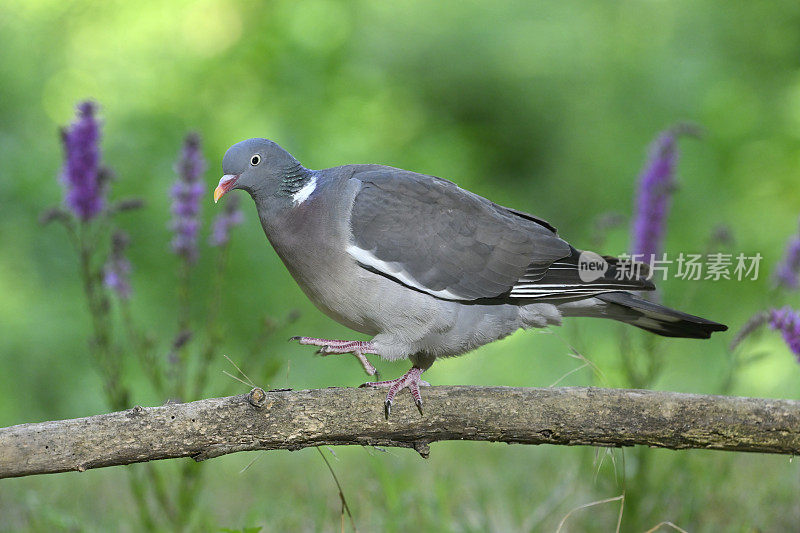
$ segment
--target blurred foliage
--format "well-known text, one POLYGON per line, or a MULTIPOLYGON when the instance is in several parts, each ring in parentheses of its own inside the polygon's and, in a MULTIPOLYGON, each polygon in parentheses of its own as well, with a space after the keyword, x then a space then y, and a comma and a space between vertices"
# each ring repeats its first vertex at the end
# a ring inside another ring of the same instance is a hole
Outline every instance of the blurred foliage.
MULTIPOLYGON (((75 102, 90 96, 102 104, 104 161, 116 171, 115 194, 146 198, 147 209, 121 215, 117 222, 132 235, 133 312, 155 337, 166 338, 174 331, 176 259, 168 250, 169 191, 175 154, 187 129, 202 133, 209 162, 207 220, 214 214, 210 196, 225 148, 247 137, 273 138, 311 169, 356 162, 378 162, 446 177, 479 194, 548 219, 578 248, 592 245, 595 221, 609 213, 630 214, 635 178, 654 133, 682 119, 703 125, 704 140, 682 142, 679 181, 667 238, 667 251, 703 252, 716 225, 727 224, 735 240, 730 249, 765 256, 759 282, 663 282, 664 302, 739 328, 754 312, 786 303, 800 306, 800 297, 772 292, 767 274, 780 258, 785 238, 796 231, 800 202, 800 5, 795 1, 733 3, 710 0, 513 2, 382 2, 205 0, 200 2, 5 0, 0 6, 0 418, 0 426, 104 412, 102 385, 86 347, 89 323, 72 249, 63 232, 37 225, 38 213, 61 200, 58 127, 69 122, 75 102)), ((336 468, 359 527, 366 530, 444 529, 462 531, 553 530, 573 507, 621 494, 625 479, 635 479, 641 454, 615 452, 617 476, 608 459, 596 467, 593 450, 450 443, 435 445, 428 462, 407 451, 337 450, 336 468)), ((666 519, 693 531, 793 529, 800 520, 798 465, 783 457, 647 450, 650 482, 626 528, 641 531, 666 519)), ((319 357, 281 340, 295 333, 346 339, 353 333, 323 316, 302 294, 269 247, 248 200, 246 223, 234 234, 222 313, 227 327, 220 351, 241 362, 263 328, 260 317, 301 313, 291 326, 280 325, 261 345, 262 356, 281 368, 269 386, 298 388, 358 384, 364 377, 352 358, 319 357)), ((266 454, 242 475, 236 473, 252 459, 241 454, 208 463, 211 482, 201 496, 210 528, 263 526, 265 530, 339 530, 339 496, 322 462, 312 452, 266 454)), ((615 323, 574 319, 554 332, 518 334, 461 358, 438 362, 425 376, 434 384, 548 386, 581 363, 568 356, 570 344, 596 365, 571 374, 560 385, 626 386, 615 323)), ((120 468, 102 471, 5 481, 0 485, 0 529, 129 530, 138 526, 120 468)), ((721 392, 731 364, 727 333, 708 341, 674 340, 663 344, 663 370, 652 387, 702 393, 721 392)), ((769 353, 741 370, 731 392, 743 395, 800 398, 800 370, 777 334, 751 340, 745 349, 769 353)), ((578 511, 565 524, 571 530, 611 530, 619 511, 615 502, 578 511)), ((212 363, 212 390, 231 388, 230 365, 221 356, 212 363)), ((620 253, 628 247, 625 225, 607 233, 603 252, 620 253)), ((162 402, 145 386, 134 389, 132 401, 150 405, 162 402)), ((212 276, 213 264, 205 261, 193 273, 197 287, 212 276)), ((400 375, 406 364, 377 363, 384 376, 400 375)), ((144 383, 142 371, 131 360, 129 370, 144 383)))

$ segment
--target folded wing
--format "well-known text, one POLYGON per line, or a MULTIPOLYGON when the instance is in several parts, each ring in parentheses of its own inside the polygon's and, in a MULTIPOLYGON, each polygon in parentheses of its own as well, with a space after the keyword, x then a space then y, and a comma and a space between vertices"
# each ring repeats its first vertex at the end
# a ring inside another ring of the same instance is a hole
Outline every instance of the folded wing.
MULTIPOLYGON (((385 276, 414 289, 448 300, 515 299, 531 299, 581 296, 632 287, 630 282, 622 284, 609 279, 587 284, 579 279, 575 249, 559 237, 553 227, 536 217, 495 204, 444 179, 387 167, 370 167, 352 176, 362 184, 355 198, 351 216, 352 237, 347 251, 364 268, 385 276)), ((638 282, 638 289, 648 288, 638 282)))

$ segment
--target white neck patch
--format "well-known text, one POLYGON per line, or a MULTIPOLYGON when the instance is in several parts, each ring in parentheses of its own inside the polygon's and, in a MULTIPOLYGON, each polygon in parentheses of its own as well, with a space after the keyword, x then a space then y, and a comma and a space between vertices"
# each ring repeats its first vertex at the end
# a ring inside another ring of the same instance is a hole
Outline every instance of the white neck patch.
POLYGON ((316 176, 312 176, 308 183, 295 193, 292 197, 294 205, 297 206, 303 203, 313 193, 316 188, 317 179, 316 176))

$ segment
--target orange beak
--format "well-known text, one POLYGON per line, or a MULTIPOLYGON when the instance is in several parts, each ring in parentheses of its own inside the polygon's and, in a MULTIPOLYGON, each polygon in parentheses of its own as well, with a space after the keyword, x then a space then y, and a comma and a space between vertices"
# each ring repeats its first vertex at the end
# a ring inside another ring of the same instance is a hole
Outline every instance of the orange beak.
POLYGON ((214 202, 217 203, 220 198, 226 193, 233 188, 234 185, 239 176, 240 175, 236 175, 230 174, 222 177, 219 183, 214 192, 214 202))

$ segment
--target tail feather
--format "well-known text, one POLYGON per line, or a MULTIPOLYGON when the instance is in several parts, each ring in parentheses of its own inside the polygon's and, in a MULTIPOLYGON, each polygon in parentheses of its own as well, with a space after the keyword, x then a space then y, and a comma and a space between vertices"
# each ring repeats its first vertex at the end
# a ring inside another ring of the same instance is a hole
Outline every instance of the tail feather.
POLYGON ((619 291, 600 294, 593 297, 607 304, 600 308, 596 307, 592 310, 584 308, 584 312, 573 313, 580 316, 596 316, 618 320, 662 336, 689 338, 709 338, 713 332, 728 330, 727 326, 719 323, 673 309, 638 297, 631 293, 619 291))

